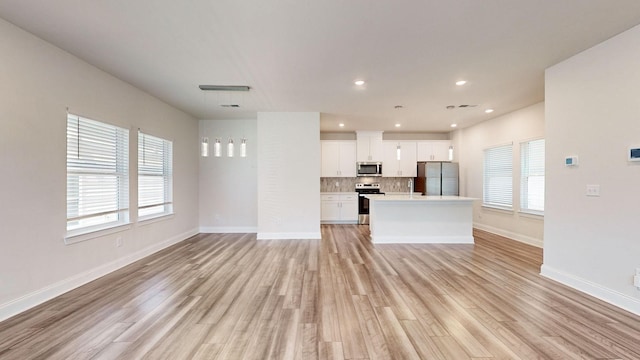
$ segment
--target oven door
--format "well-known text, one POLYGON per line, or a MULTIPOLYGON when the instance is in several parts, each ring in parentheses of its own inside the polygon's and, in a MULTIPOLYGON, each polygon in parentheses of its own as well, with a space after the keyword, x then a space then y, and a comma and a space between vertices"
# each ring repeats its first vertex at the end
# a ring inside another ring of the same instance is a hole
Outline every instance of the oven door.
POLYGON ((369 199, 365 198, 364 194, 359 194, 358 201, 358 224, 364 225, 368 225, 369 223, 369 199))
POLYGON ((368 215, 369 213, 369 199, 365 197, 365 194, 359 194, 358 211, 359 215, 368 215))

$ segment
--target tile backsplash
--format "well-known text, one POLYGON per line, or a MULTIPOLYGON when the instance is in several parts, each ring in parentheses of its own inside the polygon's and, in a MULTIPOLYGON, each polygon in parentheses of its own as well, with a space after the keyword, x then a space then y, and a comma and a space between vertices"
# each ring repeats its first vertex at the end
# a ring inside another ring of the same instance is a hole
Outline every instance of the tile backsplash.
POLYGON ((355 192, 355 183, 380 183, 382 192, 408 192, 408 182, 409 178, 381 177, 355 177, 351 178, 341 177, 322 177, 320 180, 320 192, 355 192))

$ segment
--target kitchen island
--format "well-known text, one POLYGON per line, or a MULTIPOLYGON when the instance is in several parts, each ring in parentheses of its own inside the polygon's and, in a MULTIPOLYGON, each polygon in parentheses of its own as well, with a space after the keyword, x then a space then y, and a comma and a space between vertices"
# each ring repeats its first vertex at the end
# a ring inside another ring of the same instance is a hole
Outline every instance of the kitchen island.
POLYGON ((370 205, 370 229, 372 242, 377 244, 390 243, 427 243, 474 244, 473 234, 472 203, 476 199, 456 196, 423 196, 419 194, 411 195, 367 195, 370 205))

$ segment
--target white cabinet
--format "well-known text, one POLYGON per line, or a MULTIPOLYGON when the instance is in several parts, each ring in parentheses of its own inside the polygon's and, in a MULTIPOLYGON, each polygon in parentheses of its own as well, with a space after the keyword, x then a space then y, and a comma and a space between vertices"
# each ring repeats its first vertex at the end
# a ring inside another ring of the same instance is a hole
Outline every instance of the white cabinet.
POLYGON ((383 160, 383 148, 382 131, 356 131, 357 153, 357 161, 362 162, 379 162, 383 160))
POLYGON ((449 158, 449 149, 451 145, 451 141, 447 140, 431 140, 429 141, 421 141, 417 142, 417 161, 450 161, 453 160, 449 158))
POLYGON ((416 142, 412 141, 383 141, 383 177, 417 177, 416 147, 416 142))
POLYGON ((321 193, 321 223, 358 223, 358 193, 321 193))
POLYGON ((343 141, 323 140, 321 143, 321 177, 356 177, 356 141, 343 141))

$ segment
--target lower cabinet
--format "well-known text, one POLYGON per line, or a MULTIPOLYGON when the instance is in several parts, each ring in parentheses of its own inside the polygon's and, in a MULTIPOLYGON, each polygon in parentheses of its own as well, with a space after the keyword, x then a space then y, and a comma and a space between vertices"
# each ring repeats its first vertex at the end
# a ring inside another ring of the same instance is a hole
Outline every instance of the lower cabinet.
POLYGON ((357 193, 321 193, 321 223, 358 223, 358 197, 357 193))

